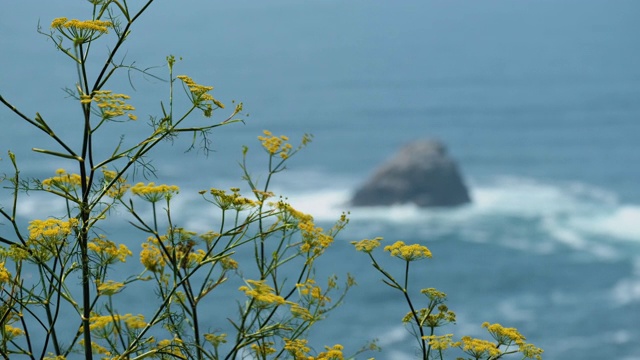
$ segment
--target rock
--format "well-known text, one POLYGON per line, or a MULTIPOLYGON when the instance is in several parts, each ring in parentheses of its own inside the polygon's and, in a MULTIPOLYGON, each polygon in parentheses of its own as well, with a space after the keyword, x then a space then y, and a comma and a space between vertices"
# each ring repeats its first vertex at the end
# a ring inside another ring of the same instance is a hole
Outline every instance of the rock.
POLYGON ((370 180, 357 190, 351 201, 353 206, 376 206, 409 203, 413 203, 421 207, 445 207, 461 205, 470 202, 468 191, 459 172, 455 161, 447 155, 445 146, 440 142, 433 140, 421 140, 409 144, 400 150, 398 154, 379 168, 370 180))

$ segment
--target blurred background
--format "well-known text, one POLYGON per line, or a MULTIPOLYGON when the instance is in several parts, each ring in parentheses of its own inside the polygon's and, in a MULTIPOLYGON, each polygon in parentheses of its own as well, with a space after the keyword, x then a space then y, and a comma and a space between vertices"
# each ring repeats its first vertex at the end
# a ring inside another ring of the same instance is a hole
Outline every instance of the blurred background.
MULTIPOLYGON (((338 310, 311 335, 316 346, 342 343, 355 352, 368 339, 379 338, 383 353, 364 355, 384 359, 411 359, 416 347, 400 320, 407 310, 401 307, 402 299, 380 282, 364 255, 354 253, 349 241, 382 236, 388 241, 420 242, 431 249, 435 258, 416 267, 415 288, 436 287, 449 295, 450 308, 458 313, 458 324, 446 332, 481 336, 483 320, 516 327, 533 343, 545 349, 546 359, 640 359, 640 125, 640 3, 634 0, 368 1, 297 0, 249 1, 191 1, 155 2, 134 28, 121 59, 166 79, 165 57, 171 53, 183 59, 176 64, 176 74, 186 73, 199 83, 215 85, 214 96, 230 106, 232 100, 244 102, 246 124, 226 126, 212 135, 214 153, 184 152, 190 143, 181 141, 161 147, 157 153, 158 181, 182 185, 180 211, 175 212, 185 226, 198 231, 207 228, 207 214, 196 190, 239 183, 241 146, 246 143, 258 157, 257 137, 264 128, 297 140, 304 133, 313 133, 315 142, 294 159, 274 187, 294 204, 329 225, 343 211, 351 211, 352 222, 325 258, 327 273, 354 273, 359 284, 338 310), (458 163, 472 194, 473 204, 453 209, 419 209, 409 205, 383 208, 351 208, 346 204, 354 189, 401 146, 418 138, 440 138, 458 163)), ((79 110, 61 89, 74 86, 74 67, 37 29, 39 21, 46 32, 53 17, 88 18, 85 2, 37 1, 6 3, 0 15, 0 94, 32 117, 38 110, 65 138, 72 139, 78 128, 79 110)), ((29 151, 31 147, 55 147, 6 109, 0 108, 0 151, 16 151, 23 173, 44 178, 63 164, 29 151)), ((115 81, 113 91, 130 94, 140 120, 125 135, 134 140, 150 115, 160 115, 159 100, 168 101, 166 82, 134 72, 115 81)), ((20 214, 31 219, 41 207, 38 197, 29 197, 20 214)), ((125 127, 112 127, 104 133, 105 152, 125 127)), ((0 162, 1 172, 11 172, 7 160, 0 162)), ((105 51, 108 43, 95 43, 96 52, 105 51)), ((221 121, 229 112, 220 109, 215 115, 221 121)), ((385 266, 402 265, 385 257, 385 266)))

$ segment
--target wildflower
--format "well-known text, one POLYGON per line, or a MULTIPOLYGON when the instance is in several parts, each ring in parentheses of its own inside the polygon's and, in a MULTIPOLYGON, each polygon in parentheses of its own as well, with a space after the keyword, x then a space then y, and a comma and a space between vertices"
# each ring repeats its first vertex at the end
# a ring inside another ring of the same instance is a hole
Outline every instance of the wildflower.
POLYGON ((482 324, 482 327, 486 328, 498 343, 500 345, 508 345, 512 343, 521 343, 525 341, 525 337, 520 334, 515 328, 506 328, 499 324, 490 324, 486 322, 482 324))
POLYGON ((291 151, 293 147, 288 141, 288 137, 283 135, 279 136, 273 136, 271 132, 267 130, 263 131, 264 136, 258 136, 258 139, 261 141, 264 148, 270 155, 274 155, 278 154, 282 159, 287 159, 290 155, 291 151))
POLYGON ((108 187, 106 195, 114 199, 120 199, 126 192, 131 186, 127 183, 125 178, 121 177, 116 178, 119 174, 115 171, 108 170, 105 166, 102 169, 104 180, 104 186, 108 187))
POLYGON ((6 340, 10 340, 23 335, 25 334, 24 330, 14 327, 10 325, 4 325, 4 335, 6 336, 6 340))
POLYGON ((290 353, 294 360, 307 360, 308 355, 307 355, 310 349, 307 345, 308 341, 305 339, 290 339, 284 338, 284 349, 290 353))
POLYGON ((308 309, 295 303, 292 303, 291 306, 290 310, 292 314, 295 318, 298 318, 304 321, 311 321, 315 318, 314 317, 308 309))
POLYGON ((539 359, 542 352, 542 350, 532 345, 525 342, 526 338, 514 328, 507 328, 497 323, 491 324, 484 322, 481 327, 485 327, 497 342, 498 346, 503 345, 509 346, 515 343, 515 344, 519 346, 519 350, 526 358, 539 359))
MULTIPOLYGON (((57 256, 63 248, 67 238, 76 227, 78 223, 77 219, 73 218, 66 221, 51 218, 44 220, 34 220, 30 222, 28 227, 29 233, 27 244, 35 257, 45 261, 49 259, 53 256, 57 256)), ((20 256, 29 255, 28 250, 15 247, 11 247, 16 251, 22 253, 20 256)))
MULTIPOLYGON (((102 354, 106 356, 111 356, 112 354, 108 349, 100 345, 96 342, 92 341, 91 343, 91 347, 94 353, 98 354, 102 354)), ((84 339, 81 339, 79 343, 82 347, 84 344, 84 339)))
POLYGON ((341 360, 345 359, 342 353, 343 347, 342 345, 337 344, 332 347, 325 346, 325 352, 322 352, 314 359, 319 360, 341 360))
POLYGON ((63 169, 57 169, 56 172, 57 176, 43 180, 42 183, 44 190, 59 190, 66 194, 70 193, 75 192, 81 188, 82 182, 80 174, 69 174, 63 169))
POLYGON ((397 257, 406 261, 411 261, 420 259, 425 258, 431 258, 432 254, 428 248, 419 244, 407 245, 402 241, 397 241, 397 242, 384 248, 384 251, 389 251, 392 256, 397 257))
POLYGON ((377 237, 373 239, 365 239, 358 241, 354 241, 350 242, 355 246, 356 251, 361 251, 366 253, 370 253, 376 248, 380 246, 380 242, 382 239, 382 237, 377 237))
POLYGON ((69 20, 65 17, 61 17, 53 20, 50 27, 57 30, 65 37, 73 42, 75 46, 90 42, 96 39, 102 35, 108 33, 109 28, 113 28, 113 23, 108 21, 96 20, 81 20, 73 19, 69 20))
POLYGON ((427 288, 421 290, 421 293, 425 295, 430 299, 431 303, 436 305, 439 304, 443 303, 446 299, 446 294, 434 288, 427 288))
POLYGON ((543 350, 531 344, 524 343, 524 344, 519 345, 519 352, 526 358, 538 360, 542 359, 541 355, 543 352, 543 350))
POLYGON ((143 249, 141 250, 140 255, 140 262, 144 265, 147 270, 154 272, 162 272, 163 269, 166 263, 163 256, 161 252, 155 244, 157 244, 157 240, 153 237, 149 237, 147 241, 141 245, 143 249))
POLYGON ((69 221, 64 221, 52 218, 44 220, 32 220, 28 228, 30 232, 29 239, 36 239, 51 240, 55 238, 65 238, 69 236, 74 227, 78 225, 78 220, 74 218, 69 219, 69 221))
POLYGON ((461 344, 458 342, 453 342, 452 340, 453 334, 448 334, 444 335, 436 335, 424 336, 423 339, 428 341, 429 346, 434 350, 439 350, 441 351, 450 348, 459 346, 461 344))
POLYGON ((238 268, 238 263, 233 259, 227 256, 219 260, 224 270, 234 270, 238 268))
POLYGON ((122 319, 126 322, 125 323, 129 329, 141 329, 145 328, 148 324, 144 321, 144 317, 142 314, 134 315, 130 314, 126 314, 122 319))
POLYGON ((219 335, 209 333, 205 333, 204 335, 205 341, 211 343, 214 347, 218 347, 220 344, 225 343, 227 342, 226 338, 228 334, 222 333, 219 335))
POLYGON ((140 182, 136 184, 130 189, 133 194, 141 197, 147 201, 154 203, 164 198, 168 201, 175 195, 179 193, 179 187, 174 185, 164 185, 166 184, 156 185, 153 181, 146 185, 140 182))
POLYGON ((189 91, 192 103, 197 107, 203 111, 203 113, 206 117, 210 117, 214 109, 214 105, 218 108, 225 108, 224 104, 213 97, 209 92, 213 90, 213 86, 206 86, 198 84, 188 76, 184 75, 178 75, 177 78, 181 80, 185 84, 189 91))
POLYGON ((268 355, 272 354, 276 352, 276 348, 273 348, 274 343, 272 342, 268 342, 264 341, 259 344, 253 343, 255 344, 251 344, 251 348, 256 354, 258 358, 264 358, 268 355))
POLYGON ((331 298, 325 295, 327 293, 323 293, 320 287, 315 285, 315 281, 313 279, 309 279, 304 283, 295 284, 298 290, 302 296, 306 297, 310 304, 317 304, 320 306, 325 306, 327 302, 331 302, 331 298))
POLYGON ((126 261, 126 257, 132 256, 132 252, 128 248, 126 245, 122 244, 117 245, 112 241, 106 239, 104 235, 100 235, 99 237, 94 239, 87 244, 87 248, 92 251, 96 253, 105 263, 110 264, 114 263, 117 260, 124 262, 126 261))
POLYGON ((281 305, 286 303, 285 299, 282 296, 274 294, 274 289, 265 283, 265 280, 248 280, 246 281, 249 286, 243 286, 239 287, 239 291, 244 291, 246 295, 256 300, 261 307, 265 307, 273 304, 277 305, 281 305))
POLYGON ((480 339, 472 338, 468 336, 464 336, 459 346, 462 350, 473 357, 477 359, 488 357, 495 357, 501 355, 501 350, 494 343, 484 340, 480 339))
POLYGON ((94 92, 92 97, 87 98, 87 95, 81 95, 81 103, 87 104, 91 100, 96 102, 101 118, 105 120, 111 120, 126 115, 131 120, 137 120, 137 117, 131 113, 136 108, 131 105, 126 103, 125 101, 130 99, 129 95, 121 94, 116 94, 109 90, 99 90, 94 92))
POLYGON ((108 282, 102 283, 97 287, 98 292, 102 295, 113 295, 119 292, 124 287, 124 283, 119 282, 115 282, 111 280, 106 281, 108 282))
POLYGON ((231 188, 231 194, 227 194, 225 190, 215 189, 217 188, 212 188, 208 191, 213 197, 213 203, 217 205, 221 210, 225 210, 232 209, 238 211, 242 211, 250 208, 256 205, 256 202, 240 195, 240 188, 231 188))
POLYGON ((417 310, 414 317, 414 312, 410 311, 403 317, 402 322, 407 323, 413 321, 417 318, 418 325, 422 327, 428 327, 433 328, 442 326, 449 323, 455 323, 456 319, 456 314, 452 311, 450 311, 446 305, 440 304, 437 308, 439 312, 434 312, 432 308, 424 308, 417 310))
POLYGON ((0 262, 0 284, 7 283, 11 280, 12 277, 10 272, 6 269, 5 264, 5 262, 0 262))

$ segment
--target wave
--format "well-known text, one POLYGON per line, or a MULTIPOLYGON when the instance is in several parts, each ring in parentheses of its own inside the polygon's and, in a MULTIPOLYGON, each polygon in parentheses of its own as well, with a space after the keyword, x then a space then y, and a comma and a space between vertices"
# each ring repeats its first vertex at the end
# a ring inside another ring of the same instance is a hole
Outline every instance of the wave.
POLYGON ((348 203, 353 188, 339 187, 321 189, 313 192, 298 191, 288 195, 294 207, 311 214, 319 221, 334 221, 343 212, 349 212, 354 228, 360 225, 369 231, 391 229, 407 232, 409 227, 419 235, 439 238, 453 235, 473 242, 498 242, 508 246, 544 252, 554 251, 559 245, 591 253, 603 258, 618 257, 628 246, 640 252, 640 204, 623 204, 614 193, 603 189, 576 182, 566 183, 544 182, 526 178, 500 177, 484 183, 472 183, 470 189, 472 200, 471 204, 455 208, 419 208, 413 205, 398 205, 379 207, 350 207, 348 203))

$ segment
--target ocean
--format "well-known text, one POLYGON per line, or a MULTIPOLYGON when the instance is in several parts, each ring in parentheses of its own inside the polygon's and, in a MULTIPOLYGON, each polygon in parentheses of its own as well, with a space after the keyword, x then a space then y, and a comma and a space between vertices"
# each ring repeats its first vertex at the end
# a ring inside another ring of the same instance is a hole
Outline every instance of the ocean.
MULTIPOLYGON (((320 264, 320 273, 354 274, 358 283, 338 309, 310 335, 316 347, 341 343, 352 352, 376 337, 384 351, 364 354, 363 358, 415 359, 417 345, 400 322, 407 310, 400 295, 384 285, 364 254, 355 253, 350 241, 383 236, 386 244, 399 240, 424 244, 432 250, 434 258, 417 264, 411 283, 417 288, 435 287, 448 294, 448 305, 458 314, 457 324, 447 330, 459 335, 483 336, 482 322, 488 321, 518 328, 529 341, 545 350, 544 359, 640 359, 640 81, 639 2, 627 0, 352 1, 322 0, 227 1, 195 0, 155 3, 141 20, 126 44, 126 59, 165 77, 164 58, 171 53, 181 58, 175 72, 189 74, 198 82, 215 85, 214 95, 229 105, 233 99, 245 103, 245 123, 222 127, 212 135, 212 153, 185 152, 190 139, 162 145, 155 154, 158 181, 182 186, 174 213, 178 222, 195 231, 206 230, 210 213, 196 193, 201 189, 232 186, 240 182, 241 145, 250 145, 251 167, 260 167, 258 137, 264 128, 294 139, 312 132, 315 140, 289 163, 288 170, 275 179, 274 190, 327 226, 346 210, 352 219, 320 264), (449 209, 420 209, 407 204, 381 208, 354 208, 347 205, 352 192, 403 145, 418 138, 440 138, 457 161, 474 200, 470 205, 449 209)), ((36 29, 39 20, 45 30, 53 17, 83 18, 84 3, 39 1, 5 3, 0 16, 0 93, 31 116, 38 110, 66 138, 73 138, 79 113, 61 89, 73 86, 74 68, 36 29)), ((2 154, 11 148, 17 155, 24 175, 45 177, 64 164, 30 151, 31 147, 54 147, 3 107, 0 112, 2 154)), ((141 121, 125 131, 130 140, 143 128, 146 114, 159 114, 159 99, 166 98, 166 83, 134 72, 115 82, 118 91, 130 94, 141 121)), ((42 198, 32 194, 20 209, 20 216, 27 220, 42 213, 42 198)), ((103 151, 125 130, 116 127, 106 130, 103 151)), ((382 264, 401 271, 399 262, 380 254, 382 264)), ((120 228, 132 248, 141 240, 120 228)), ((8 160, 2 155, 1 172, 11 172, 8 160)), ((10 234, 8 226, 1 226, 0 235, 10 234)), ((213 115, 223 120, 225 111, 213 115)))

